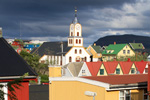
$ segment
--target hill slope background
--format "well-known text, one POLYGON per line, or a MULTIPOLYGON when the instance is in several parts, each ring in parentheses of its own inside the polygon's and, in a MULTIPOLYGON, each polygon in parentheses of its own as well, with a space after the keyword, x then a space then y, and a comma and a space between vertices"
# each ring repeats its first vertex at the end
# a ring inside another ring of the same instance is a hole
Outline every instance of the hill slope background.
POLYGON ((125 43, 143 43, 144 46, 146 50, 146 52, 150 53, 150 37, 146 36, 141 36, 129 34, 127 35, 113 35, 100 38, 96 41, 94 43, 98 44, 96 45, 104 46, 108 46, 110 44, 114 44, 112 43, 116 42, 116 44, 125 43))

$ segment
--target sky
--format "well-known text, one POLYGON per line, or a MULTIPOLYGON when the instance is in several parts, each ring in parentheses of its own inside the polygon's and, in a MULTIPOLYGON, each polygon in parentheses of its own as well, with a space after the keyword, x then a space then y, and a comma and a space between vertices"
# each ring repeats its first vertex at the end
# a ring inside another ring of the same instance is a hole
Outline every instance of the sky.
POLYGON ((67 37, 69 36, 69 27, 74 18, 75 14, 75 7, 77 7, 77 16, 79 21, 82 26, 82 32, 84 40, 84 46, 88 46, 101 37, 112 35, 134 34, 135 35, 150 36, 150 0, 0 0, 0 27, 2 27, 3 35, 4 38, 18 38, 31 40, 52 41, 67 41, 67 37))

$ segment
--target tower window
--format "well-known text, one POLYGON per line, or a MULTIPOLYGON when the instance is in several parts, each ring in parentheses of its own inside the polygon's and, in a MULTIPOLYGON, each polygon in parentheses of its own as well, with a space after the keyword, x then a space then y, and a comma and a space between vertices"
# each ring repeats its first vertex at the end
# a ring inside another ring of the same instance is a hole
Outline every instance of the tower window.
POLYGON ((72 62, 72 57, 69 57, 69 62, 72 62))
POLYGON ((81 44, 81 39, 79 39, 79 44, 81 44))
POLYGON ((77 50, 75 48, 75 54, 77 54, 77 50))
POLYGON ((80 48, 79 53, 82 54, 82 50, 80 48))
POLYGON ((86 63, 87 60, 87 57, 84 58, 86 63))
POLYGON ((78 44, 78 39, 76 39, 76 44, 78 44))
POLYGON ((79 36, 79 32, 77 32, 77 36, 79 36))
POLYGON ((73 32, 71 32, 71 36, 73 36, 73 32))

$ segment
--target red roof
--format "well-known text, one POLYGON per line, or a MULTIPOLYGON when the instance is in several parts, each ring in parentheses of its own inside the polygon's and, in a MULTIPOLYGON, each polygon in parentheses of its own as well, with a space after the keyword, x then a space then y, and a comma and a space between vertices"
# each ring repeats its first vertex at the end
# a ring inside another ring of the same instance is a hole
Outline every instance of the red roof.
POLYGON ((134 62, 136 66, 138 71, 141 73, 143 73, 145 68, 148 63, 148 62, 143 61, 137 62, 138 61, 134 62))
POLYGON ((133 64, 133 62, 131 61, 122 61, 120 62, 119 62, 123 72, 123 74, 129 74, 129 72, 133 64))
POLYGON ((104 65, 107 72, 107 74, 109 74, 114 73, 118 64, 118 62, 116 61, 112 61, 114 62, 103 62, 104 65))
POLYGON ((102 82, 112 84, 112 85, 119 84, 131 84, 136 83, 147 82, 148 80, 148 74, 136 74, 132 75, 117 75, 103 76, 96 76, 82 77, 88 79, 102 82))
POLYGON ((97 76, 97 74, 101 66, 102 62, 98 61, 100 62, 86 62, 86 64, 92 76, 97 76))

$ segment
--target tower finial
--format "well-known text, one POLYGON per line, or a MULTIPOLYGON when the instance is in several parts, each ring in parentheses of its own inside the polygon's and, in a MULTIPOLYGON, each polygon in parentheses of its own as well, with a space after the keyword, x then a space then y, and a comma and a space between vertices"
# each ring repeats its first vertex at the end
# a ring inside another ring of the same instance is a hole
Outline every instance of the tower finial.
POLYGON ((77 7, 75 7, 75 17, 77 17, 77 7))

